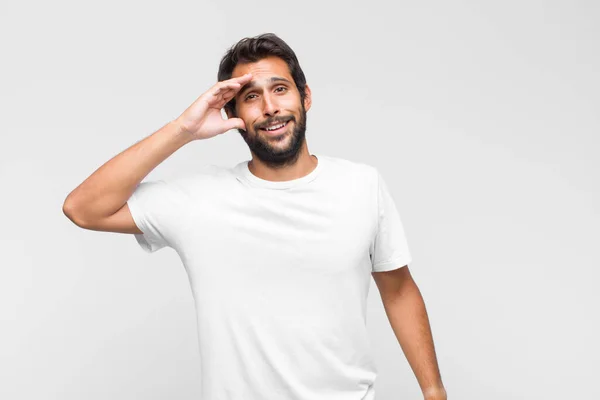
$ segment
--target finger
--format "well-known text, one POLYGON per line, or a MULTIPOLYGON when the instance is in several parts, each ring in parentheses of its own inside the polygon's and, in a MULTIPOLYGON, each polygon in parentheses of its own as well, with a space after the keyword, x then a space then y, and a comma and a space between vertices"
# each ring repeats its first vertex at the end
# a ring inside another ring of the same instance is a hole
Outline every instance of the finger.
POLYGON ((239 90, 234 89, 230 89, 226 91, 221 93, 221 94, 223 101, 228 102, 233 98, 234 98, 238 91, 239 90))
POLYGON ((228 84, 233 83, 240 84, 240 86, 242 86, 249 82, 252 78, 252 74, 248 73, 239 77, 231 78, 230 79, 219 82, 219 83, 224 84, 228 84))
POLYGON ((241 84, 236 82, 233 82, 227 83, 224 82, 219 84, 218 85, 213 91, 212 94, 216 96, 222 93, 232 89, 237 91, 241 88, 241 84))
POLYGON ((251 80, 252 76, 251 72, 246 74, 239 77, 232 78, 226 81, 223 82, 226 82, 231 81, 241 83, 245 83, 251 80))
POLYGON ((217 95, 212 97, 213 98, 208 99, 208 104, 212 107, 218 108, 222 108, 234 97, 238 90, 230 89, 228 91, 222 92, 217 95))
POLYGON ((228 118, 226 121, 225 119, 223 123, 224 125, 226 130, 237 129, 246 129, 245 124, 243 120, 239 118, 228 118))
POLYGON ((215 95, 219 94, 224 88, 237 88, 238 90, 244 85, 252 79, 252 74, 248 73, 239 77, 233 78, 226 80, 217 82, 211 89, 211 94, 215 95))

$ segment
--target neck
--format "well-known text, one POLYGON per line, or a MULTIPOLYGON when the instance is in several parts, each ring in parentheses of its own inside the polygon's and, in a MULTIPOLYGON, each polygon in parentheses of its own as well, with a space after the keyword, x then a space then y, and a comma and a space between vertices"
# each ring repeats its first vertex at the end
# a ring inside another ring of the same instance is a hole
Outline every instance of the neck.
POLYGON ((297 157, 292 163, 275 166, 268 165, 255 157, 248 163, 248 167, 251 173, 259 178, 270 181, 287 181, 297 179, 307 175, 315 169, 318 163, 317 157, 309 154, 308 150, 305 146, 297 157))

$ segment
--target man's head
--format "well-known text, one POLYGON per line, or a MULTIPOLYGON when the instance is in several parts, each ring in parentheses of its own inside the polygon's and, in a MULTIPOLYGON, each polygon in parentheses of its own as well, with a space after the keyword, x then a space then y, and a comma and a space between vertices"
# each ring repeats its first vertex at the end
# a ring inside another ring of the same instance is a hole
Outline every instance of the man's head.
POLYGON ((305 143, 306 113, 311 107, 311 93, 302 70, 294 52, 286 43, 274 34, 268 33, 251 38, 244 38, 229 49, 221 61, 218 74, 219 81, 252 73, 252 80, 243 87, 230 102, 225 105, 225 110, 229 118, 236 117, 243 119, 247 130, 237 129, 255 156, 265 163, 274 167, 292 163, 297 159, 300 150, 305 143), (271 133, 263 128, 280 124, 287 123, 284 127, 271 133))

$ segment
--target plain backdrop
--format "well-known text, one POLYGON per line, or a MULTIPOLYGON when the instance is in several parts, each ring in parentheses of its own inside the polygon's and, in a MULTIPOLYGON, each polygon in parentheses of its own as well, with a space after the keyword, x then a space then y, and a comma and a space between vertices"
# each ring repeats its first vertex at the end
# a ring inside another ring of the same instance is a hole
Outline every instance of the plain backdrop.
MULTIPOLYGON (((169 247, 147 255, 131 235, 81 230, 62 214, 62 205, 67 195, 102 164, 176 117, 216 81, 218 64, 226 49, 242 38, 274 31, 294 49, 314 94, 307 121, 308 151, 374 165, 386 179, 404 224, 413 259, 409 267, 424 297, 431 323, 440 369, 450 399, 600 399, 599 371, 600 163, 600 5, 593 1, 372 1, 362 2, 186 1, 154 2, 129 1, 0 1, 0 399, 40 399, 199 399, 199 365, 194 306, 186 273, 176 253, 169 247)), ((422 399, 419 387, 387 320, 374 281, 369 296, 368 325, 378 367, 377 400, 422 399)), ((212 139, 190 143, 152 171, 144 180, 170 178, 208 164, 230 166, 251 156, 239 133, 233 130, 212 139)))

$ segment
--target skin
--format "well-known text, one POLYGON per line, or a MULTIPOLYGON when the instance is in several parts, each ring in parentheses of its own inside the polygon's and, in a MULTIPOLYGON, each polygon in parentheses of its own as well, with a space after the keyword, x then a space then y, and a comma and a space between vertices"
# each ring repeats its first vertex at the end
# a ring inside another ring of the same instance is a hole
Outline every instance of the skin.
POLYGON ((431 328, 424 300, 418 287, 411 274, 408 265, 389 271, 371 272, 379 291, 385 311, 393 331, 415 375, 422 391, 424 400, 447 400, 447 395, 441 377, 436 355, 431 328))
POLYGON ((231 78, 238 78, 248 73, 252 74, 251 80, 240 88, 235 96, 236 102, 235 116, 227 112, 229 118, 241 118, 244 122, 246 129, 237 129, 251 150, 252 158, 248 165, 251 172, 259 178, 272 181, 284 181, 296 179, 306 175, 314 169, 319 161, 309 153, 305 137, 306 123, 306 112, 311 108, 311 89, 306 85, 306 94, 303 102, 285 61, 278 57, 268 57, 256 62, 236 65, 231 78), (260 128, 273 123, 290 120, 282 132, 272 136, 260 128), (288 81, 271 81, 272 78, 283 78, 288 81))

